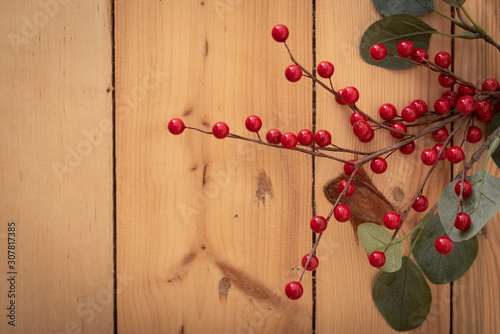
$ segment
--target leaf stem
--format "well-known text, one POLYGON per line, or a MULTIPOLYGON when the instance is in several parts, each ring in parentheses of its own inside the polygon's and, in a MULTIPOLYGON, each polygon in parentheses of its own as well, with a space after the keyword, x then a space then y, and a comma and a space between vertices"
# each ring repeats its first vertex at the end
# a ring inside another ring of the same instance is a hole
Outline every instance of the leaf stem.
MULTIPOLYGON (((473 21, 469 14, 468 13, 463 6, 461 1, 459 0, 457 0, 458 3, 460 8, 467 17, 474 27, 476 31, 477 32, 484 38, 487 34, 487 33, 480 25, 473 21)), ((456 11, 459 12, 459 10, 456 11)))
POLYGON ((465 30, 468 30, 466 25, 459 20, 453 18, 438 10, 439 9, 434 9, 434 12, 451 21, 451 22, 465 30))
POLYGON ((453 38, 470 39, 477 39, 482 37, 483 36, 479 36, 473 33, 452 34, 445 33, 437 30, 433 33, 453 38))
POLYGON ((437 201, 434 205, 427 213, 421 221, 417 226, 420 226, 420 230, 416 235, 414 240, 412 240, 412 241, 408 255, 409 258, 415 246, 429 220, 433 217, 435 212, 438 207, 437 201))

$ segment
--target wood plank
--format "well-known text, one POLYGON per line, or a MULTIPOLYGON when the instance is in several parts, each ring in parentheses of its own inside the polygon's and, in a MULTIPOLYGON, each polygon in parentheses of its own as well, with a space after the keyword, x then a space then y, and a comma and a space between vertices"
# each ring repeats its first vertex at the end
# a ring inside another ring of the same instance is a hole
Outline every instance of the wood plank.
MULTIPOLYGON (((359 42, 365 30, 369 25, 382 17, 371 3, 364 1, 352 1, 347 8, 343 2, 325 1, 318 0, 316 4, 317 62, 328 60, 334 64, 333 86, 336 90, 349 86, 356 86, 361 94, 357 106, 379 120, 378 109, 384 103, 393 103, 399 112, 416 99, 422 99, 431 107, 444 90, 438 86, 436 74, 419 67, 404 71, 390 71, 367 65, 359 54, 359 42)), ((393 332, 376 308, 372 300, 372 286, 379 271, 369 266, 365 251, 358 242, 355 229, 352 223, 340 224, 333 219, 319 246, 318 257, 322 261, 317 273, 317 284, 316 329, 318 333, 355 332, 386 333, 393 332)), ((412 199, 428 169, 420 163, 420 152, 434 145, 432 138, 423 138, 416 142, 416 152, 407 157, 396 151, 388 160, 388 171, 376 176, 367 165, 362 181, 366 185, 372 184, 381 194, 384 201, 401 213, 412 199)), ((317 127, 330 130, 333 134, 333 142, 340 147, 371 151, 390 145, 396 141, 385 131, 377 131, 374 140, 366 145, 359 142, 353 134, 349 121, 351 113, 347 107, 339 106, 331 95, 321 89, 317 91, 317 127)), ((318 159, 316 163, 316 197, 318 213, 326 215, 333 205, 324 197, 323 188, 333 180, 343 175, 342 164, 318 159)), ((434 301, 431 312, 440 315, 423 324, 429 332, 449 332, 449 286, 431 286, 434 301)), ((449 179, 449 166, 442 164, 429 181, 423 192, 432 204, 438 199, 439 193, 431 190, 444 188, 449 179)), ((450 41, 438 36, 432 36, 430 55, 442 50, 450 51, 450 41)), ((441 31, 449 31, 449 25, 436 15, 422 15, 422 19, 441 31)), ((411 212, 401 234, 408 232, 424 215, 411 212)), ((373 204, 375 208, 363 209, 362 214, 377 208, 371 197, 365 199, 359 210, 373 204)), ((450 12, 437 1, 436 5, 443 11, 450 12)), ((347 159, 359 159, 353 155, 342 155, 347 159)), ((375 220, 381 223, 383 212, 375 220)), ((358 222, 371 221, 367 217, 358 222)))
POLYGON ((0 261, 2 265, 1 301, 2 317, 0 333, 113 333, 113 207, 112 120, 111 6, 109 1, 77 2, 52 0, 37 2, 3 2, 0 48, 2 54, 0 86, 2 109, 0 113, 0 190, 1 244, 0 261), (15 262, 12 269, 7 267, 8 222, 15 222, 15 262), (15 301, 15 327, 8 324, 9 304, 15 301), (6 279, 15 276, 15 292, 11 296, 7 293, 12 287, 6 279))
MULTIPOLYGON (((498 259, 500 248, 496 241, 500 236, 500 216, 497 215, 478 235, 479 241, 479 253, 475 262, 465 276, 454 284, 453 315, 453 333, 492 333, 497 331, 500 321, 497 315, 497 311, 500 307, 498 278, 500 274, 500 265, 498 259)), ((500 53, 497 49, 481 40, 474 41, 466 40, 457 40, 455 55, 455 72, 460 76, 480 86, 484 79, 490 77, 500 79, 500 53)), ((497 19, 497 14, 500 9, 500 3, 492 1, 474 1, 465 3, 465 8, 472 18, 484 28, 496 41, 500 40, 500 26, 497 19)), ((487 171, 500 178, 500 172, 496 165, 490 161, 487 166, 487 171)), ((478 148, 479 144, 467 144, 467 152, 472 153, 478 148)), ((482 168, 482 159, 475 168, 468 174, 472 174, 482 168)), ((485 131, 487 126, 478 122, 474 122, 485 131)))
POLYGON ((309 1, 296 2, 292 5, 285 1, 196 0, 192 1, 116 2, 117 124, 117 267, 126 270, 135 279, 118 294, 118 333, 210 333, 260 332, 299 333, 311 332, 312 291, 310 274, 304 281, 305 295, 300 301, 289 301, 283 293, 287 281, 298 279, 300 260, 311 248, 311 233, 308 226, 311 216, 311 158, 297 153, 261 147, 244 142, 226 139, 222 141, 189 130, 176 138, 165 129, 171 117, 182 117, 188 125, 210 131, 215 121, 226 121, 233 133, 254 137, 244 129, 244 119, 251 114, 259 114, 264 121, 263 131, 273 127, 296 133, 312 124, 312 107, 311 83, 303 80, 295 84, 288 83, 282 74, 290 62, 284 46, 272 41, 270 31, 277 22, 287 24, 291 31, 290 46, 302 62, 312 67, 312 9, 309 1))

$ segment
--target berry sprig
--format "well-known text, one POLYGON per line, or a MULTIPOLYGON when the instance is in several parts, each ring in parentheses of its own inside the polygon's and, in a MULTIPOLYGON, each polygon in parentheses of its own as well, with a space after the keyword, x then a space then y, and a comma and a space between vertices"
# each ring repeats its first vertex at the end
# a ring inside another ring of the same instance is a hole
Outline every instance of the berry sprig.
MULTIPOLYGON (((175 118, 168 123, 168 130, 173 134, 178 135, 189 129, 212 135, 219 139, 232 138, 277 148, 293 150, 317 157, 330 159, 343 163, 347 178, 339 182, 337 190, 339 194, 327 216, 314 216, 310 222, 310 229, 318 235, 309 253, 302 258, 303 271, 298 281, 292 281, 285 286, 285 293, 291 299, 299 299, 303 293, 301 281, 306 271, 317 270, 319 263, 316 250, 332 216, 340 223, 347 222, 351 217, 351 211, 344 200, 355 192, 354 179, 365 164, 369 163, 372 173, 383 174, 388 168, 387 159, 397 150, 404 154, 412 154, 416 148, 415 141, 430 134, 437 144, 420 152, 421 162, 430 168, 405 210, 399 213, 391 211, 386 213, 382 219, 384 226, 394 232, 385 249, 371 252, 367 258, 372 267, 382 268, 386 262, 385 253, 393 243, 411 211, 422 212, 427 211, 429 216, 434 214, 437 204, 428 210, 429 203, 423 192, 425 185, 440 161, 445 159, 454 164, 463 163, 460 185, 456 191, 458 198, 453 227, 465 231, 471 226, 471 219, 463 210, 463 198, 470 196, 471 186, 465 178, 467 170, 479 159, 478 152, 483 152, 499 132, 498 128, 472 156, 469 162, 465 163, 467 157, 466 142, 462 141, 460 145, 448 147, 454 135, 464 124, 468 124, 465 131, 467 143, 478 143, 483 137, 480 128, 471 123, 474 117, 481 122, 489 122, 493 117, 493 104, 498 104, 500 99, 500 85, 496 79, 490 78, 485 79, 480 88, 458 76, 448 69, 452 62, 451 56, 446 51, 435 54, 434 62, 429 61, 427 52, 422 49, 416 49, 410 41, 401 41, 397 48, 398 55, 388 54, 383 44, 374 44, 370 50, 370 56, 378 62, 388 56, 405 60, 439 73, 438 80, 442 87, 450 88, 459 83, 458 93, 448 89, 433 105, 434 110, 430 110, 426 102, 417 98, 399 111, 390 103, 383 104, 378 111, 381 120, 377 120, 361 110, 357 105, 361 95, 357 88, 350 86, 336 90, 333 84, 334 65, 328 61, 321 61, 316 68, 319 79, 296 61, 286 42, 289 36, 289 29, 283 25, 276 25, 271 32, 272 36, 278 43, 283 43, 293 63, 284 70, 285 77, 291 82, 297 82, 303 77, 309 78, 334 96, 338 104, 347 106, 351 111, 350 122, 354 135, 363 143, 371 142, 377 130, 386 130, 398 142, 371 152, 365 152, 336 146, 331 132, 323 128, 314 133, 308 129, 303 129, 297 134, 272 128, 267 131, 264 142, 259 133, 264 123, 258 115, 249 115, 245 121, 245 126, 248 131, 255 133, 258 139, 249 138, 231 133, 226 123, 218 122, 213 125, 212 132, 185 125, 181 119, 175 118), (357 160, 346 160, 334 156, 339 152, 356 154, 362 157, 357 160), (455 124, 451 132, 445 127, 451 123, 455 124), (417 132, 411 133, 407 130, 418 126, 417 132), (321 79, 328 79, 327 85, 321 79)), ((435 240, 435 248, 441 254, 449 254, 453 248, 453 241, 449 238, 450 231, 435 240)), ((413 233, 418 226, 397 242, 400 242, 413 233)))

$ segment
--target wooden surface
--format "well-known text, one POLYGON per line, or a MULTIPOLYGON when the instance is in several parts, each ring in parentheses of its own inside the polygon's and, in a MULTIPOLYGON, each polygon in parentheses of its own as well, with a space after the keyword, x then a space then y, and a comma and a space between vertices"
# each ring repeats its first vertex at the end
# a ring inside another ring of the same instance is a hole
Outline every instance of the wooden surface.
POLYGON ((2 272, 0 333, 113 333, 114 286, 113 263, 113 168, 112 145, 113 120, 112 116, 111 7, 108 1, 79 2, 57 1, 31 2, 3 2, 0 47, 2 56, 0 87, 2 102, 0 117, 0 153, 1 157, 0 182, 1 251, 0 257, 2 272), (15 274, 7 274, 8 222, 15 222, 15 274), (15 302, 16 321, 14 326, 8 325, 7 309, 11 301, 15 302), (15 275, 14 286, 15 296, 7 297, 11 287, 7 279, 15 275))
MULTIPOLYGON (((478 235, 480 249, 476 260, 464 277, 453 284, 453 295, 452 302, 454 315, 452 325, 455 333, 492 333, 497 332, 500 325, 500 319, 496 315, 500 305, 500 289, 499 284, 495 283, 498 278, 500 270, 500 263, 496 255, 500 250, 498 241, 500 237, 500 218, 498 214, 478 235)), ((477 41, 457 41, 456 48, 456 61, 455 70, 458 75, 469 78, 474 82, 481 83, 484 77, 500 77, 500 55, 497 50, 477 41), (470 52, 471 48, 475 52, 470 52)), ((488 1, 484 0, 467 3, 469 14, 477 20, 486 30, 492 34, 500 32, 500 26, 497 20, 492 20, 490 15, 500 12, 500 4, 496 1, 488 1), (487 12, 483 8, 488 8, 487 12)), ((496 165, 490 160, 487 167, 495 176, 500 177, 500 172, 496 165)), ((478 163, 470 174, 482 168, 482 163, 478 163)), ((472 150, 480 145, 467 146, 472 150)), ((483 129, 488 128, 482 124, 483 129)))
MULTIPOLYGON (((416 99, 422 99, 431 107, 444 90, 439 85, 435 74, 420 67, 405 71, 389 71, 366 64, 361 58, 358 47, 360 38, 368 26, 381 17, 375 8, 361 1, 352 4, 347 13, 342 2, 328 1, 317 1, 316 31, 317 39, 317 62, 328 60, 336 65, 333 83, 335 90, 354 85, 359 90, 360 96, 357 106, 378 120, 378 108, 385 103, 392 103, 399 112, 416 99), (332 19, 331 13, 345 12, 332 19)), ((318 333, 348 332, 365 333, 383 333, 394 332, 379 313, 372 300, 372 286, 379 271, 368 264, 366 253, 357 240, 355 228, 349 223, 338 223, 334 219, 319 247, 318 257, 323 260, 317 272, 317 300, 316 327, 318 333)), ((434 145, 432 138, 423 138, 416 142, 416 151, 408 157, 397 151, 387 159, 389 169, 383 174, 377 175, 372 172, 367 164, 364 168, 363 184, 372 184, 397 212, 402 212, 414 196, 428 169, 420 162, 420 152, 434 145)), ((317 127, 331 130, 334 135, 333 143, 341 147, 353 148, 363 151, 373 151, 396 142, 386 131, 376 131, 373 142, 364 145, 353 135, 349 120, 351 110, 337 104, 332 96, 322 90, 318 90, 317 127)), ((325 185, 344 174, 342 164, 317 159, 316 168, 316 201, 319 213, 326 215, 331 209, 332 204, 326 200, 323 191, 325 185)), ((441 190, 449 181, 449 166, 443 163, 428 182, 441 190)), ((449 331, 449 308, 446 304, 438 321, 427 326, 430 332, 443 333, 449 331)), ((450 39, 433 35, 429 54, 450 50, 450 39)), ((421 17, 436 29, 446 30, 448 25, 437 15, 421 17)), ((407 232, 425 215, 411 212, 401 232, 407 232)), ((433 299, 447 299, 449 294, 449 288, 432 286, 433 299)), ((439 198, 439 192, 432 192, 427 185, 425 194, 432 204, 439 198)), ((361 156, 346 154, 345 159, 357 159, 361 156)), ((383 213, 376 220, 380 224, 383 213)), ((447 7, 441 6, 445 12, 447 7)))
POLYGON ((117 109, 117 231, 118 267, 129 270, 136 279, 118 297, 118 332, 123 333, 277 332, 288 333, 310 332, 312 323, 310 279, 306 280, 307 296, 296 303, 286 299, 282 288, 291 279, 299 279, 298 260, 310 250, 311 235, 306 225, 311 215, 312 168, 311 158, 297 153, 264 149, 247 143, 216 139, 192 131, 176 138, 168 133, 165 126, 172 117, 182 117, 188 125, 210 131, 214 122, 225 120, 233 133, 245 133, 244 119, 255 112, 261 116, 266 128, 275 127, 296 133, 312 124, 311 99, 311 84, 306 80, 290 86, 282 74, 289 62, 285 49, 270 39, 270 27, 279 22, 286 23, 295 34, 291 46, 297 49, 297 58, 312 65, 311 31, 312 21, 311 7, 306 2, 288 7, 278 3, 236 1, 232 3, 206 1, 164 2, 118 3, 116 8, 117 76, 117 98, 132 96, 149 71, 158 71, 158 81, 132 109, 117 109))
MULTIPOLYGON (((338 106, 331 96, 305 78, 293 84, 285 80, 283 71, 291 62, 284 46, 273 41, 269 32, 276 23, 284 23, 291 29, 288 44, 297 60, 308 69, 324 59, 335 64, 334 89, 355 85, 360 91, 359 107, 375 116, 381 103, 392 102, 399 110, 418 97, 431 105, 442 92, 435 74, 418 68, 396 73, 365 65, 358 53, 359 39, 368 25, 381 17, 369 1, 352 1, 348 7, 336 1, 295 1, 248 1, 238 0, 75 2, 64 0, 3 5, 2 36, 0 137, 1 170, 0 211, 2 222, 0 259, 3 270, 0 299, 3 311, 0 333, 337 333, 393 332, 373 304, 370 291, 378 271, 368 265, 365 252, 356 240, 353 224, 331 221, 318 249, 319 270, 304 275, 304 297, 290 302, 283 293, 285 283, 300 278, 300 258, 310 250, 313 238, 307 223, 314 214, 327 215, 331 207, 322 189, 341 174, 343 165, 292 152, 229 139, 220 140, 191 130, 174 137, 165 129, 169 118, 180 117, 189 125, 209 131, 215 121, 226 121, 233 133, 253 137, 244 127, 245 118, 253 113, 262 117, 264 130, 275 128, 296 133, 303 128, 329 129, 336 145, 369 150, 394 142, 387 133, 377 133, 373 143, 361 146, 351 131, 348 108, 338 106), (8 287, 8 222, 16 222, 16 327, 7 325, 8 287)), ((414 332, 493 333, 498 327, 498 256, 499 217, 495 218, 480 235, 480 253, 470 272, 452 285, 432 286, 433 304, 427 322, 414 332)), ((364 181, 376 187, 388 203, 401 210, 412 197, 426 169, 420 167, 419 154, 404 158, 398 151, 390 157, 388 172, 378 177, 367 171, 364 181)), ((481 41, 459 41, 455 42, 455 71, 479 85, 486 76, 500 78, 498 51, 481 41)), ((467 10, 495 37, 500 40, 496 1, 467 1, 467 10)), ((444 163, 429 182, 439 190, 450 181, 450 166, 444 163)), ((449 38, 432 36, 430 55, 453 48, 449 38)), ((435 14, 421 17, 438 30, 449 31, 449 25, 435 14)), ((433 144, 431 138, 417 142, 417 153, 433 144)), ((440 195, 428 186, 428 197, 432 203, 440 195)), ((411 214, 406 231, 423 215, 411 214)), ((435 2, 441 11, 450 12, 443 2, 435 2)))

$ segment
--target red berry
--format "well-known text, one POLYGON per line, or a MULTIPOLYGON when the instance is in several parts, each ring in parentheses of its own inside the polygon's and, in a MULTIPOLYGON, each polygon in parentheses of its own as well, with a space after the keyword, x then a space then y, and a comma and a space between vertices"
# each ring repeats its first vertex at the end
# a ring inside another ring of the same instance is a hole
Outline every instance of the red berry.
MULTIPOLYGON (((439 153, 443 147, 443 146, 444 145, 439 143, 435 145, 434 144, 433 149, 436 153, 436 154, 440 154, 439 153)), ((444 149, 440 156, 439 155, 439 160, 444 160, 446 157, 447 150, 445 147, 444 149)))
POLYGON ((456 218, 454 226, 459 230, 464 231, 468 230, 471 226, 471 220, 470 216, 466 213, 465 212, 461 212, 457 214, 457 218, 456 218))
POLYGON ((365 138, 370 135, 370 131, 372 131, 371 127, 368 122, 361 120, 357 121, 356 121, 353 126, 353 133, 359 138, 365 138))
POLYGON ((369 53, 370 53, 371 58, 375 60, 376 61, 380 61, 385 58, 386 54, 387 56, 387 51, 384 45, 380 44, 374 44, 370 49, 369 53))
POLYGON ((419 195, 415 200, 412 206, 413 209, 418 212, 422 212, 426 210, 428 207, 428 202, 427 198, 423 195, 419 195))
POLYGON ((479 117, 484 117, 490 114, 492 114, 492 110, 491 103, 488 101, 483 99, 476 101, 475 107, 476 115, 479 117))
POLYGON ((412 55, 414 53, 415 49, 413 43, 409 41, 405 40, 400 42, 397 47, 397 53, 402 57, 408 57, 412 55))
POLYGON ((385 263, 386 262, 386 258, 384 253, 380 251, 373 251, 369 256, 369 263, 374 267, 378 268, 382 267, 385 263))
POLYGON ((408 155, 414 152, 415 150, 415 144, 413 141, 399 148, 400 152, 406 155, 408 155))
POLYGON ((275 41, 280 42, 285 42, 287 39, 289 35, 289 31, 287 27, 285 25, 279 24, 275 26, 274 26, 272 30, 272 36, 275 41))
POLYGON ((450 88, 451 87, 456 83, 456 79, 450 76, 440 73, 438 77, 438 81, 441 86, 446 88, 450 88))
POLYGON ((425 114, 427 111, 427 104, 422 100, 415 100, 409 105, 412 107, 413 107, 419 116, 425 114))
MULTIPOLYGON (((337 189, 339 194, 343 192, 348 181, 347 179, 340 181, 337 189)), ((349 197, 350 196, 354 193, 355 189, 355 187, 353 183, 351 182, 348 187, 346 192, 345 197, 349 197)))
POLYGON ((362 137, 358 137, 358 138, 361 142, 366 143, 370 142, 374 137, 374 130, 370 128, 368 134, 366 136, 362 137))
POLYGON ((439 98, 434 104, 434 108, 436 113, 443 115, 449 112, 451 107, 448 99, 444 98, 439 98))
POLYGON ((313 231, 317 233, 322 233, 327 227, 327 221, 324 217, 320 216, 314 216, 310 222, 310 226, 313 231))
POLYGON ((460 96, 465 95, 471 95, 471 96, 475 94, 476 93, 475 89, 469 86, 464 84, 460 84, 458 88, 458 93, 460 96))
POLYGON ((443 127, 439 129, 432 132, 432 138, 437 142, 445 142, 449 135, 449 133, 446 127, 443 127))
POLYGON ((482 90, 487 91, 497 91, 500 89, 500 85, 498 81, 496 79, 492 78, 488 78, 484 80, 482 84, 482 90))
POLYGON ((469 127, 467 131, 466 140, 471 143, 475 143, 479 142, 482 138, 482 130, 478 127, 473 125, 469 127))
MULTIPOLYGON (((472 193, 472 185, 466 180, 465 179, 462 194, 462 195, 464 198, 469 197, 472 193)), ((455 185, 454 190, 457 196, 461 195, 460 194, 460 189, 462 181, 458 181, 455 185)))
POLYGON ((261 129, 262 125, 262 121, 260 117, 255 115, 250 115, 252 116, 248 116, 245 122, 245 126, 247 129, 248 130, 252 132, 257 132, 261 129))
POLYGON ((478 117, 476 117, 479 122, 487 123, 491 121, 493 117, 493 112, 483 115, 475 115, 478 117))
POLYGON ((181 119, 177 118, 174 118, 170 120, 168 124, 168 128, 169 132, 175 135, 179 135, 180 134, 184 131, 185 127, 185 125, 183 121, 181 119))
POLYGON ((339 222, 346 222, 350 219, 351 215, 351 212, 349 208, 345 205, 341 204, 342 205, 338 205, 334 210, 334 215, 335 219, 339 222))
POLYGON ((305 267, 308 259, 309 258, 309 254, 305 254, 302 259, 301 263, 303 267, 304 268, 308 271, 313 271, 318 267, 319 263, 319 261, 316 255, 313 254, 309 263, 307 266, 307 268, 305 267))
POLYGON ((304 129, 300 131, 297 136, 299 144, 307 146, 311 145, 314 140, 314 135, 311 131, 307 129, 304 129))
POLYGON ((414 55, 411 56, 411 59, 417 62, 424 64, 427 62, 428 58, 428 54, 426 50, 421 48, 419 48, 415 50, 414 55))
POLYGON ((296 65, 291 65, 287 67, 285 71, 285 77, 291 82, 295 82, 299 81, 302 75, 302 71, 300 67, 296 65))
POLYGON ((401 113, 401 117, 403 118, 403 120, 409 123, 413 122, 418 119, 418 114, 416 110, 412 107, 410 106, 404 107, 401 113))
POLYGON ((280 131, 276 129, 271 129, 267 132, 266 137, 266 139, 268 143, 274 144, 276 145, 281 143, 281 139, 282 135, 280 131))
MULTIPOLYGON (((336 96, 335 95, 335 99, 338 104, 342 105, 346 105, 346 104, 342 99, 342 98, 340 98, 336 96)), ((337 92, 338 95, 340 95, 340 97, 342 97, 342 94, 344 89, 339 89, 337 92)))
POLYGON ((447 236, 443 236, 438 238, 437 238, 435 242, 435 248, 439 254, 445 255, 450 254, 453 249, 453 241, 447 236))
POLYGON ((448 68, 451 65, 452 59, 449 53, 442 51, 444 52, 439 52, 439 53, 435 55, 434 62, 439 66, 444 68, 448 68))
POLYGON ((333 75, 334 71, 334 67, 333 64, 327 61, 323 61, 319 63, 317 67, 317 74, 323 78, 329 78, 333 75))
POLYGON ((315 141, 317 145, 321 147, 325 147, 331 144, 331 134, 326 130, 319 130, 315 135, 315 141))
POLYGON ((456 103, 459 97, 459 96, 455 91, 451 90, 443 93, 441 97, 447 99, 450 105, 450 106, 454 106, 456 103))
MULTIPOLYGON (((344 171, 347 176, 349 176, 353 173, 355 169, 354 165, 345 163, 343 167, 344 171)), ((359 174, 360 169, 358 169, 356 173, 356 175, 359 174)), ((355 160, 354 160, 350 160, 348 161, 355 162, 355 160)))
MULTIPOLYGON (((396 122, 391 125, 391 128, 401 132, 405 133, 407 132, 407 128, 405 124, 400 122, 396 122)), ((404 135, 391 131, 391 136, 397 139, 400 139, 404 137, 404 135)))
POLYGON ((223 122, 219 122, 215 123, 212 129, 212 132, 215 137, 219 139, 222 139, 226 137, 229 133, 229 128, 227 124, 223 122))
POLYGON ((472 96, 468 95, 464 95, 460 97, 459 98, 456 105, 456 109, 461 113, 465 115, 467 115, 473 112, 475 108, 475 102, 472 96))
POLYGON ((438 160, 437 153, 432 149, 425 149, 421 154, 421 159, 424 164, 429 166, 434 165, 437 161, 438 160))
POLYGON ((383 220, 384 225, 389 229, 395 229, 399 227, 401 223, 401 219, 400 215, 395 212, 391 212, 393 211, 389 212, 388 212, 384 215, 383 220))
POLYGON ((294 281, 288 283, 285 288, 285 293, 287 297, 293 300, 299 299, 302 295, 303 293, 303 289, 302 284, 296 281, 294 281))
POLYGON ((379 114, 381 118, 387 121, 389 121, 393 119, 396 115, 396 109, 394 105, 387 103, 385 104, 383 104, 379 109, 379 114))
POLYGON ((354 87, 349 86, 349 87, 344 88, 342 92, 342 98, 345 103, 349 104, 353 104, 357 102, 359 98, 359 94, 358 90, 354 87))
POLYGON ((292 149, 295 148, 298 142, 298 140, 297 136, 293 133, 287 132, 288 133, 284 133, 281 138, 281 142, 282 146, 288 149, 292 149))
POLYGON ((350 121, 351 125, 353 125, 358 121, 363 120, 361 121, 365 121, 367 120, 365 116, 358 112, 353 112, 350 117, 350 121))
POLYGON ((463 149, 457 146, 451 146, 447 151, 447 158, 450 162, 455 164, 461 162, 464 158, 464 154, 463 149))
POLYGON ((385 159, 380 157, 372 160, 370 164, 370 167, 373 172, 377 174, 381 174, 385 172, 387 168, 387 163, 385 159))

